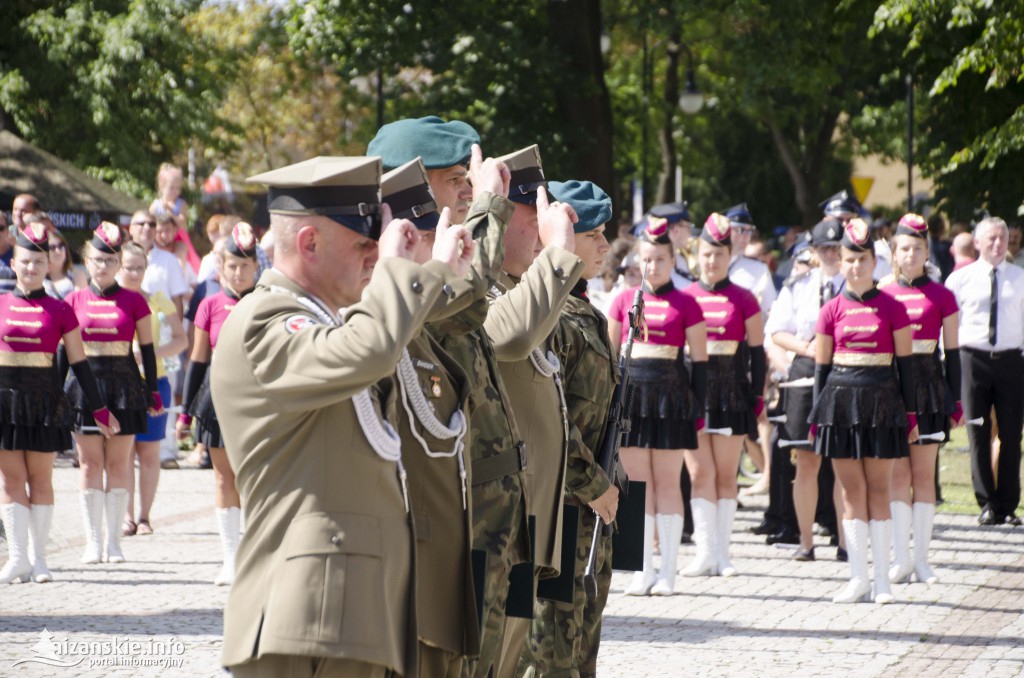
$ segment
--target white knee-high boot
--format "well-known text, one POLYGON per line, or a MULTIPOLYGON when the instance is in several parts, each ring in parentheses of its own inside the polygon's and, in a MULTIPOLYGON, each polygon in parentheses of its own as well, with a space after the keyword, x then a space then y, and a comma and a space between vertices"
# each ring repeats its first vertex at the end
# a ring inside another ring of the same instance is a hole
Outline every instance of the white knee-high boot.
POLYGON ((0 571, 0 584, 13 583, 23 583, 29 581, 32 573, 32 566, 28 557, 28 535, 30 519, 30 511, 28 507, 18 503, 0 504, 0 516, 3 522, 8 544, 8 561, 0 571))
POLYGON ((895 602, 895 598, 892 593, 890 584, 888 560, 892 542, 892 520, 871 520, 869 524, 874 571, 874 601, 879 604, 886 604, 895 602))
POLYGON ((675 578, 677 569, 677 559, 684 523, 684 517, 680 514, 657 514, 656 518, 657 522, 661 552, 661 563, 656 582, 651 590, 651 595, 673 595, 675 578))
POLYGON ((240 509, 237 507, 217 508, 217 519, 223 554, 223 563, 222 568, 214 583, 219 586, 230 586, 233 582, 235 570, 236 553, 238 548, 240 531, 240 509))
POLYGON ((731 563, 729 554, 734 518, 738 503, 736 499, 719 499, 717 503, 717 564, 719 576, 728 577, 736 575, 736 569, 731 563))
POLYGON ((931 503, 915 502, 913 506, 914 558, 914 568, 917 579, 921 582, 931 584, 938 581, 938 577, 928 563, 928 554, 932 536, 935 511, 935 504, 931 503))
MULTIPOLYGON (((908 583, 914 570, 910 555, 911 516, 911 507, 903 502, 895 501, 890 504, 892 516, 893 540, 893 563, 888 575, 893 583, 908 583)), ((916 545, 917 535, 915 531, 914 538, 916 545)))
POLYGON ((30 546, 29 550, 32 567, 32 578, 37 583, 52 582, 52 575, 47 566, 45 556, 54 505, 31 504, 30 509, 29 540, 30 546))
POLYGON ((644 596, 649 595, 652 587, 657 579, 657 573, 654 568, 653 551, 653 545, 655 529, 655 517, 645 513, 644 527, 643 556, 643 570, 634 573, 632 580, 625 590, 625 595, 636 596, 644 596))
POLYGON ((107 562, 112 563, 123 563, 125 559, 120 547, 121 533, 121 525, 124 519, 128 498, 128 490, 123 488, 115 488, 106 493, 105 499, 106 525, 106 546, 107 562))
POLYGON ((833 603, 854 603, 868 600, 871 593, 871 584, 869 578, 867 560, 868 525, 866 521, 844 519, 842 523, 846 541, 846 546, 851 573, 851 578, 847 584, 833 599, 833 603))
POLYGON ((81 562, 87 564, 95 564, 102 561, 102 537, 104 506, 104 493, 97 489, 88 489, 80 492, 80 503, 85 531, 86 541, 85 549, 81 558, 81 562))
POLYGON ((695 498, 691 501, 695 533, 694 537, 697 552, 695 558, 683 572, 683 576, 697 576, 714 575, 717 571, 717 504, 707 499, 695 498))

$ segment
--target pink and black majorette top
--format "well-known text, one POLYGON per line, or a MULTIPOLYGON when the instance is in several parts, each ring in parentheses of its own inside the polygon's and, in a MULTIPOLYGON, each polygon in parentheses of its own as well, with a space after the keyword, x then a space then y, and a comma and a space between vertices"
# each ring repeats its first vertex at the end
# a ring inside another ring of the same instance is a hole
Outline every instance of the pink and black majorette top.
POLYGON ((719 213, 713 213, 708 216, 700 235, 700 238, 713 245, 721 247, 727 246, 731 246, 731 223, 729 218, 719 213))
MULTIPOLYGON (((888 294, 884 294, 877 288, 872 288, 860 298, 848 289, 828 302, 822 307, 816 327, 816 333, 833 337, 835 356, 842 354, 887 354, 891 357, 895 351, 893 333, 910 325, 910 321, 903 305, 888 294)), ((840 362, 838 357, 834 357, 834 362, 840 362)))
MULTIPOLYGON (((645 291, 643 297, 645 306, 644 319, 647 330, 636 337, 635 342, 640 343, 677 347, 681 350, 685 346, 687 329, 703 321, 700 308, 689 296, 677 289, 670 282, 651 292, 645 291)), ((637 287, 623 290, 613 301, 608 316, 622 325, 621 343, 625 344, 628 338, 629 326, 628 316, 637 287)))
POLYGON ((255 235, 251 225, 245 222, 240 222, 234 226, 230 237, 226 239, 225 247, 227 252, 235 256, 253 259, 257 259, 257 243, 255 235))
MULTIPOLYGON (((221 328, 241 297, 226 289, 212 296, 203 299, 196 313, 195 327, 209 333, 211 349, 215 349, 221 328)), ((240 295, 245 296, 248 291, 240 295)))
POLYGON ((693 298, 701 309, 707 328, 707 342, 738 342, 746 339, 746 320, 762 312, 755 296, 748 290, 732 283, 728 278, 710 286, 701 281, 687 287, 683 293, 693 298))
POLYGON ((120 227, 110 222, 102 222, 95 230, 90 241, 91 246, 98 251, 110 254, 116 254, 120 252, 123 242, 123 233, 120 227))
POLYGON ((926 221, 922 216, 912 213, 906 213, 899 221, 894 235, 907 235, 924 239, 928 238, 928 229, 926 221))
POLYGON ((29 360, 20 361, 14 356, 5 356, 0 362, 3 366, 46 366, 52 363, 52 358, 63 335, 78 327, 79 323, 74 311, 65 301, 50 297, 43 288, 26 294, 17 288, 12 293, 0 295, 0 325, 2 329, 0 336, 0 353, 7 354, 17 353, 26 359, 35 354, 42 358, 42 364, 35 364, 29 360))
POLYGON ((18 230, 16 240, 16 245, 28 250, 38 252, 48 252, 49 250, 47 229, 41 222, 27 223, 23 228, 18 230))
POLYGON ((911 323, 913 341, 936 341, 940 338, 943 320, 959 311, 954 293, 944 286, 933 281, 927 275, 923 275, 911 281, 901 278, 899 282, 891 282, 881 289, 883 293, 893 298, 904 307, 911 323))
POLYGON ((104 290, 98 290, 93 283, 85 288, 76 290, 69 294, 66 300, 74 310, 82 329, 82 336, 88 356, 109 355, 117 356, 131 354, 131 342, 135 336, 137 322, 150 315, 149 306, 142 294, 122 288, 117 283, 104 290), (112 344, 105 348, 96 346, 99 344, 112 344))

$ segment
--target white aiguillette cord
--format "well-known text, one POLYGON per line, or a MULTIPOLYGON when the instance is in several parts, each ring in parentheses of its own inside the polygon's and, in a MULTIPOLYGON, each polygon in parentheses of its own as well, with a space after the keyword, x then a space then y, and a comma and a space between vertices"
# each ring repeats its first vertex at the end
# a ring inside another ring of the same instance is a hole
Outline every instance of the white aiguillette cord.
MULTIPOLYGON (((396 462, 405 508, 408 514, 410 510, 407 482, 407 474, 401 461, 401 439, 390 423, 380 417, 374 407, 372 398, 368 389, 363 389, 351 398, 361 428, 372 449, 382 460, 396 462)), ((272 284, 269 289, 274 292, 286 294, 311 311, 322 323, 338 327, 343 324, 340 318, 309 297, 302 297, 285 288, 272 284)))
POLYGON ((397 371, 403 406, 410 420, 410 431, 428 457, 435 458, 444 458, 457 457, 461 487, 463 511, 468 509, 467 492, 467 475, 464 458, 464 437, 467 431, 467 423, 462 409, 456 409, 452 414, 448 425, 443 424, 435 415, 420 388, 414 365, 407 349, 404 349, 398 364, 397 371), (419 420, 424 428, 433 436, 441 440, 455 439, 451 452, 433 452, 412 422, 419 420))
POLYGON ((530 361, 541 375, 553 379, 560 399, 560 404, 563 426, 563 444, 567 446, 569 435, 568 411, 562 382, 560 376, 560 361, 552 351, 548 351, 546 356, 540 348, 535 348, 529 355, 530 361))

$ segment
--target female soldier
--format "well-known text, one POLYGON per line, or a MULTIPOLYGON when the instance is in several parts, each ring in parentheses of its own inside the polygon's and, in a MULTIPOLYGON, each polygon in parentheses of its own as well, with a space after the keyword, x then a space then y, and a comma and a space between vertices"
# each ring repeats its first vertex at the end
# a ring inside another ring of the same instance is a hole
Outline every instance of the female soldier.
POLYGON ((159 396, 149 308, 142 294, 119 287, 115 277, 121 262, 122 231, 118 226, 104 221, 82 251, 91 279, 89 287, 74 291, 66 298, 81 324, 85 352, 105 400, 121 424, 119 434, 107 439, 95 434, 95 422, 84 402, 83 384, 72 374, 64 388, 78 409, 80 429, 75 435, 82 472, 82 510, 87 540, 82 562, 89 564, 101 562, 101 537, 104 511, 106 515, 106 555, 109 563, 125 562, 120 546, 121 523, 127 504, 132 469, 131 454, 135 434, 146 431, 147 410, 154 413, 164 410, 159 396), (140 376, 132 349, 133 339, 139 343, 145 375, 145 384, 140 376), (104 471, 106 475, 106 495, 104 491, 104 471))
POLYGON ((932 583, 938 580, 927 561, 935 510, 935 472, 939 443, 947 439, 950 419, 955 427, 963 424, 963 411, 960 401, 960 369, 958 343, 958 305, 952 292, 929 278, 925 270, 928 253, 928 227, 923 217, 910 213, 899 220, 893 245, 893 280, 880 289, 904 306, 912 323, 912 361, 917 387, 917 418, 921 436, 940 434, 940 439, 919 440, 910 446, 910 456, 895 461, 892 484, 893 565, 889 577, 897 583, 907 582, 914 573, 920 582, 932 583), (938 350, 940 332, 945 356, 945 376, 938 350), (914 538, 914 560, 910 559, 910 543, 911 524, 914 538), (913 489, 913 508, 911 508, 911 485, 913 489))
POLYGON ((697 547, 697 556, 683 574, 687 576, 713 575, 732 576, 737 572, 729 560, 729 545, 737 503, 738 488, 736 479, 744 437, 757 438, 757 420, 764 408, 763 396, 766 371, 763 322, 758 301, 751 292, 732 283, 728 277, 731 254, 730 220, 722 215, 713 212, 706 221, 698 244, 699 280, 685 291, 701 308, 707 329, 708 375, 706 406, 708 435, 701 438, 698 447, 686 450, 686 463, 693 482, 692 506, 697 547), (739 350, 744 343, 748 350, 739 350))
POLYGON ((65 302, 46 295, 44 283, 48 268, 48 243, 46 229, 40 224, 28 224, 24 232, 18 232, 12 260, 18 283, 13 293, 0 296, 0 312, 5 330, 0 342, 0 481, 0 508, 8 542, 9 560, 0 572, 0 583, 23 582, 30 578, 39 583, 53 581, 44 559, 53 509, 52 472, 55 452, 71 448, 71 408, 61 387, 55 356, 63 338, 67 358, 83 387, 93 417, 104 437, 117 432, 118 422, 104 405, 84 352, 76 314, 65 302))
POLYGON ((204 444, 209 451, 214 470, 218 527, 224 558, 222 569, 215 581, 215 585, 230 585, 233 581, 240 526, 240 498, 235 485, 234 475, 228 461, 211 394, 208 369, 222 325, 239 300, 254 289, 257 267, 256 240, 250 224, 239 222, 226 240, 220 263, 220 280, 223 290, 201 302, 196 315, 194 343, 184 385, 183 411, 176 424, 176 436, 180 439, 185 437, 193 416, 197 419, 196 440, 204 444))
POLYGON ((846 223, 841 248, 841 269, 846 280, 845 290, 822 308, 817 327, 814 404, 809 420, 817 454, 832 460, 836 477, 842 488, 844 511, 843 524, 852 576, 846 587, 832 599, 836 603, 849 603, 864 600, 872 593, 866 565, 869 519, 875 578, 874 599, 879 603, 894 602, 889 583, 888 558, 891 540, 890 486, 894 459, 908 456, 908 441, 917 438, 916 401, 912 371, 910 322, 903 306, 876 288, 872 276, 875 258, 868 225, 858 217, 846 223), (892 367, 894 353, 899 371, 899 383, 892 367))
MULTIPOLYGON (((626 589, 626 595, 671 595, 674 591, 677 555, 683 528, 683 504, 680 486, 684 449, 696 449, 698 442, 698 433, 704 426, 703 414, 707 379, 706 333, 703 316, 693 298, 674 288, 671 279, 675 260, 666 220, 653 217, 639 237, 638 254, 646 275, 643 292, 645 330, 633 345, 631 377, 633 391, 630 401, 631 430, 626 434, 620 454, 629 478, 647 483, 644 541, 644 566, 626 589), (656 575, 652 561, 656 518, 662 558, 660 569, 656 575), (683 350, 688 344, 692 365, 691 374, 687 374, 683 350)), ((609 311, 608 331, 613 348, 625 343, 629 327, 628 316, 637 287, 619 293, 609 311)))

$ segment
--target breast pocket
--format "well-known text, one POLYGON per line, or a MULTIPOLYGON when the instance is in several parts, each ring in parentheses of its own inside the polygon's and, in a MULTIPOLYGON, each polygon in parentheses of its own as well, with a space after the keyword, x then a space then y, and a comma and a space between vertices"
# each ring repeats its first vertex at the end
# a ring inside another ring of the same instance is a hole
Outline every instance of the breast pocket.
POLYGON ((382 615, 372 612, 384 597, 381 559, 383 550, 381 528, 376 517, 351 514, 312 513, 301 516, 293 521, 286 534, 281 547, 282 560, 274 572, 266 614, 265 631, 275 636, 292 639, 369 646, 377 645, 383 637, 382 615))

